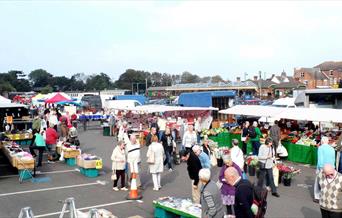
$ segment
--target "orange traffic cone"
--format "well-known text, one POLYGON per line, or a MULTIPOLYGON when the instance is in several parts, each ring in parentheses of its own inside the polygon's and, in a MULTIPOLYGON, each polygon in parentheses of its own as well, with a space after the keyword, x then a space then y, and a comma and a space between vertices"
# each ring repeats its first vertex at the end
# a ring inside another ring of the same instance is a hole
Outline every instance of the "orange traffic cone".
POLYGON ((127 197, 128 200, 137 200, 142 199, 142 194, 141 196, 138 192, 136 179, 137 177, 136 173, 132 173, 132 177, 131 182, 130 191, 127 197))

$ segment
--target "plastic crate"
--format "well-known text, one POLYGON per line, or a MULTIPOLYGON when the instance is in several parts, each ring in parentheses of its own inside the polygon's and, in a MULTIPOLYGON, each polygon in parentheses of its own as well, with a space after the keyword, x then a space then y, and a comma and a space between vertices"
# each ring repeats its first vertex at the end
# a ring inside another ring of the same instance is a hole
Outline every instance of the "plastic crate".
POLYGON ((65 161, 68 166, 76 166, 76 158, 65 158, 65 161))
POLYGON ((99 175, 99 171, 96 169, 90 169, 80 168, 80 170, 81 174, 85 175, 87 177, 93 178, 98 176, 99 175))
POLYGON ((31 179, 32 177, 32 175, 29 171, 25 170, 18 170, 19 176, 23 180, 31 179))

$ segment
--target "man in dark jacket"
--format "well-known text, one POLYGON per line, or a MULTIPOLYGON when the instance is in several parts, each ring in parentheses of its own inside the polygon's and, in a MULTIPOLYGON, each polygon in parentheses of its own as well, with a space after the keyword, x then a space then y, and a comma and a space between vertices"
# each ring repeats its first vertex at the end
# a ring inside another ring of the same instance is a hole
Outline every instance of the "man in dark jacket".
POLYGON ((195 203, 199 203, 200 201, 200 194, 201 184, 199 180, 199 173, 200 169, 202 169, 201 163, 199 159, 193 151, 189 150, 181 150, 180 153, 181 158, 183 161, 187 161, 187 168, 189 176, 192 181, 192 198, 195 203))
POLYGON ((151 143, 151 140, 154 135, 156 135, 158 138, 157 129, 155 127, 151 127, 151 131, 149 133, 146 137, 146 144, 144 144, 148 147, 151 143))
POLYGON ((251 207, 253 203, 253 188, 251 184, 248 180, 243 180, 236 169, 234 167, 230 167, 228 168, 227 168, 224 175, 227 182, 227 183, 236 188, 235 193, 235 202, 234 209, 236 218, 253 218, 254 216, 252 212, 251 207))

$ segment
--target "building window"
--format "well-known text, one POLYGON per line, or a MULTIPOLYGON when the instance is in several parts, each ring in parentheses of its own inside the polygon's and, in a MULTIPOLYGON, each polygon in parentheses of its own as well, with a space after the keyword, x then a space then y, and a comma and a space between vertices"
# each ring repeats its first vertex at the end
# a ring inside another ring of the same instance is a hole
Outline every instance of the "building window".
POLYGON ((306 75, 305 74, 304 72, 301 72, 301 76, 302 78, 306 75))
POLYGON ((330 76, 333 76, 334 75, 332 70, 330 70, 330 76))

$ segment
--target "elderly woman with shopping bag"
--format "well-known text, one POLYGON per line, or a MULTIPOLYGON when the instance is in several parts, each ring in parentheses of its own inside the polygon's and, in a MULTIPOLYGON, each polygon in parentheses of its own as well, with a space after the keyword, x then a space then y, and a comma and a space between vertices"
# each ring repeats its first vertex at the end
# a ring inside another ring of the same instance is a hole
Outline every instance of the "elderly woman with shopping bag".
POLYGON ((126 159, 125 142, 123 141, 119 141, 117 146, 114 149, 111 157, 112 163, 112 171, 113 169, 112 180, 114 181, 113 190, 115 191, 119 191, 118 186, 117 188, 118 182, 121 176, 121 189, 119 190, 125 191, 129 190, 125 187, 125 175, 126 159))
POLYGON ((149 165, 150 173, 152 174, 152 178, 154 187, 153 189, 154 191, 158 191, 161 187, 161 182, 160 184, 161 176, 162 171, 163 173, 164 166, 163 161, 164 163, 164 149, 162 144, 158 142, 158 138, 157 136, 153 136, 151 140, 152 144, 148 147, 147 156, 147 161, 149 165))

